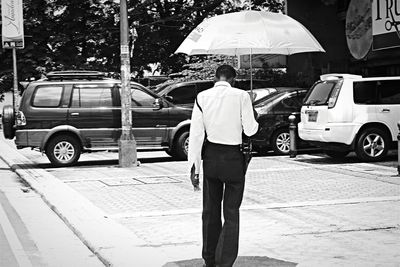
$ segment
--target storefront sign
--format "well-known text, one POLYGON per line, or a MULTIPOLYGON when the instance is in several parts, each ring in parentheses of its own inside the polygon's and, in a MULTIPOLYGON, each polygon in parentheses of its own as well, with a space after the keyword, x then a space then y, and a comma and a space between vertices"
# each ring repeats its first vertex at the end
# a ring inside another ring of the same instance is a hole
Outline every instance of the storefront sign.
POLYGON ((386 49, 396 47, 400 47, 400 0, 373 0, 372 7, 373 31, 373 50, 386 49))
POLYGON ((352 0, 349 5, 346 16, 346 38, 348 47, 351 54, 354 58, 359 60, 367 56, 370 50, 372 43, 372 24, 371 5, 371 1, 361 0, 352 0))
POLYGON ((23 9, 22 0, 1 0, 2 25, 2 44, 3 48, 24 48, 24 39, 23 16, 23 9))

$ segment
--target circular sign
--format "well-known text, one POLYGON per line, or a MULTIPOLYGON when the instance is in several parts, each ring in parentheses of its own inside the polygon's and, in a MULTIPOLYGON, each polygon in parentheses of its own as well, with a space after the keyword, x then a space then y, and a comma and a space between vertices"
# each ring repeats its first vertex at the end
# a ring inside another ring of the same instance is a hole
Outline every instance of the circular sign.
POLYGON ((372 43, 372 20, 371 1, 359 0, 351 0, 347 11, 346 18, 346 32, 347 44, 351 54, 355 59, 363 59, 367 55, 370 50, 372 43))

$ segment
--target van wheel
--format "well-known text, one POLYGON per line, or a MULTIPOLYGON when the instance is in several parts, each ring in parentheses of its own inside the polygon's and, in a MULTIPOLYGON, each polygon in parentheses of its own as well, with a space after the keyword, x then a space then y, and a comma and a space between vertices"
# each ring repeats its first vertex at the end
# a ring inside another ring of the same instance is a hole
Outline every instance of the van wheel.
POLYGON ((179 136, 176 140, 174 148, 174 152, 173 155, 178 159, 182 160, 186 160, 188 155, 189 137, 189 132, 183 132, 183 133, 179 135, 179 136))
POLYGON ((285 128, 281 128, 274 132, 271 139, 271 146, 275 154, 282 155, 288 155, 290 151, 290 137, 289 130, 285 128))
POLYGON ((68 135, 58 135, 52 138, 51 138, 46 147, 46 154, 51 163, 56 166, 61 167, 70 166, 76 163, 80 157, 81 151, 81 147, 79 141, 75 137, 68 135))
POLYGON ((323 151, 330 157, 334 159, 341 159, 345 157, 349 154, 349 151, 340 151, 328 150, 323 151))
POLYGON ((8 139, 13 139, 15 136, 15 130, 14 126, 15 118, 13 106, 9 105, 7 105, 3 107, 2 120, 3 133, 5 138, 8 139))
POLYGON ((356 153, 359 159, 366 161, 378 161, 382 159, 387 155, 389 143, 387 135, 384 131, 378 128, 367 128, 361 132, 356 144, 356 153))

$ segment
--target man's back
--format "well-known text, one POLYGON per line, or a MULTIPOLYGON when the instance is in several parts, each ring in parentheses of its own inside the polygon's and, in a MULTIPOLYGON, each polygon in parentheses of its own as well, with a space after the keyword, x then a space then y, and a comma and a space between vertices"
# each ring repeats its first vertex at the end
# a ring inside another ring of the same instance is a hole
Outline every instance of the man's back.
POLYGON ((251 104, 250 96, 245 91, 232 87, 226 82, 221 81, 216 83, 214 87, 200 93, 197 98, 198 104, 201 106, 203 114, 203 120, 208 140, 214 143, 230 145, 237 145, 242 143, 242 132, 253 134, 257 129, 257 124, 253 123, 251 124, 241 119, 254 112, 249 108, 251 104))

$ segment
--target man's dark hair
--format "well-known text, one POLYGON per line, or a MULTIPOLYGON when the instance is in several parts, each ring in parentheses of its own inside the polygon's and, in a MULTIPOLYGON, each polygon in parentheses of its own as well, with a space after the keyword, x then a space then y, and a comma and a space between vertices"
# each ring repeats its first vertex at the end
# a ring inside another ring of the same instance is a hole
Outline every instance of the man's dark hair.
POLYGON ((232 66, 228 65, 222 65, 218 67, 216 71, 216 78, 220 79, 221 76, 226 78, 227 79, 232 79, 236 77, 236 72, 234 68, 232 66))

